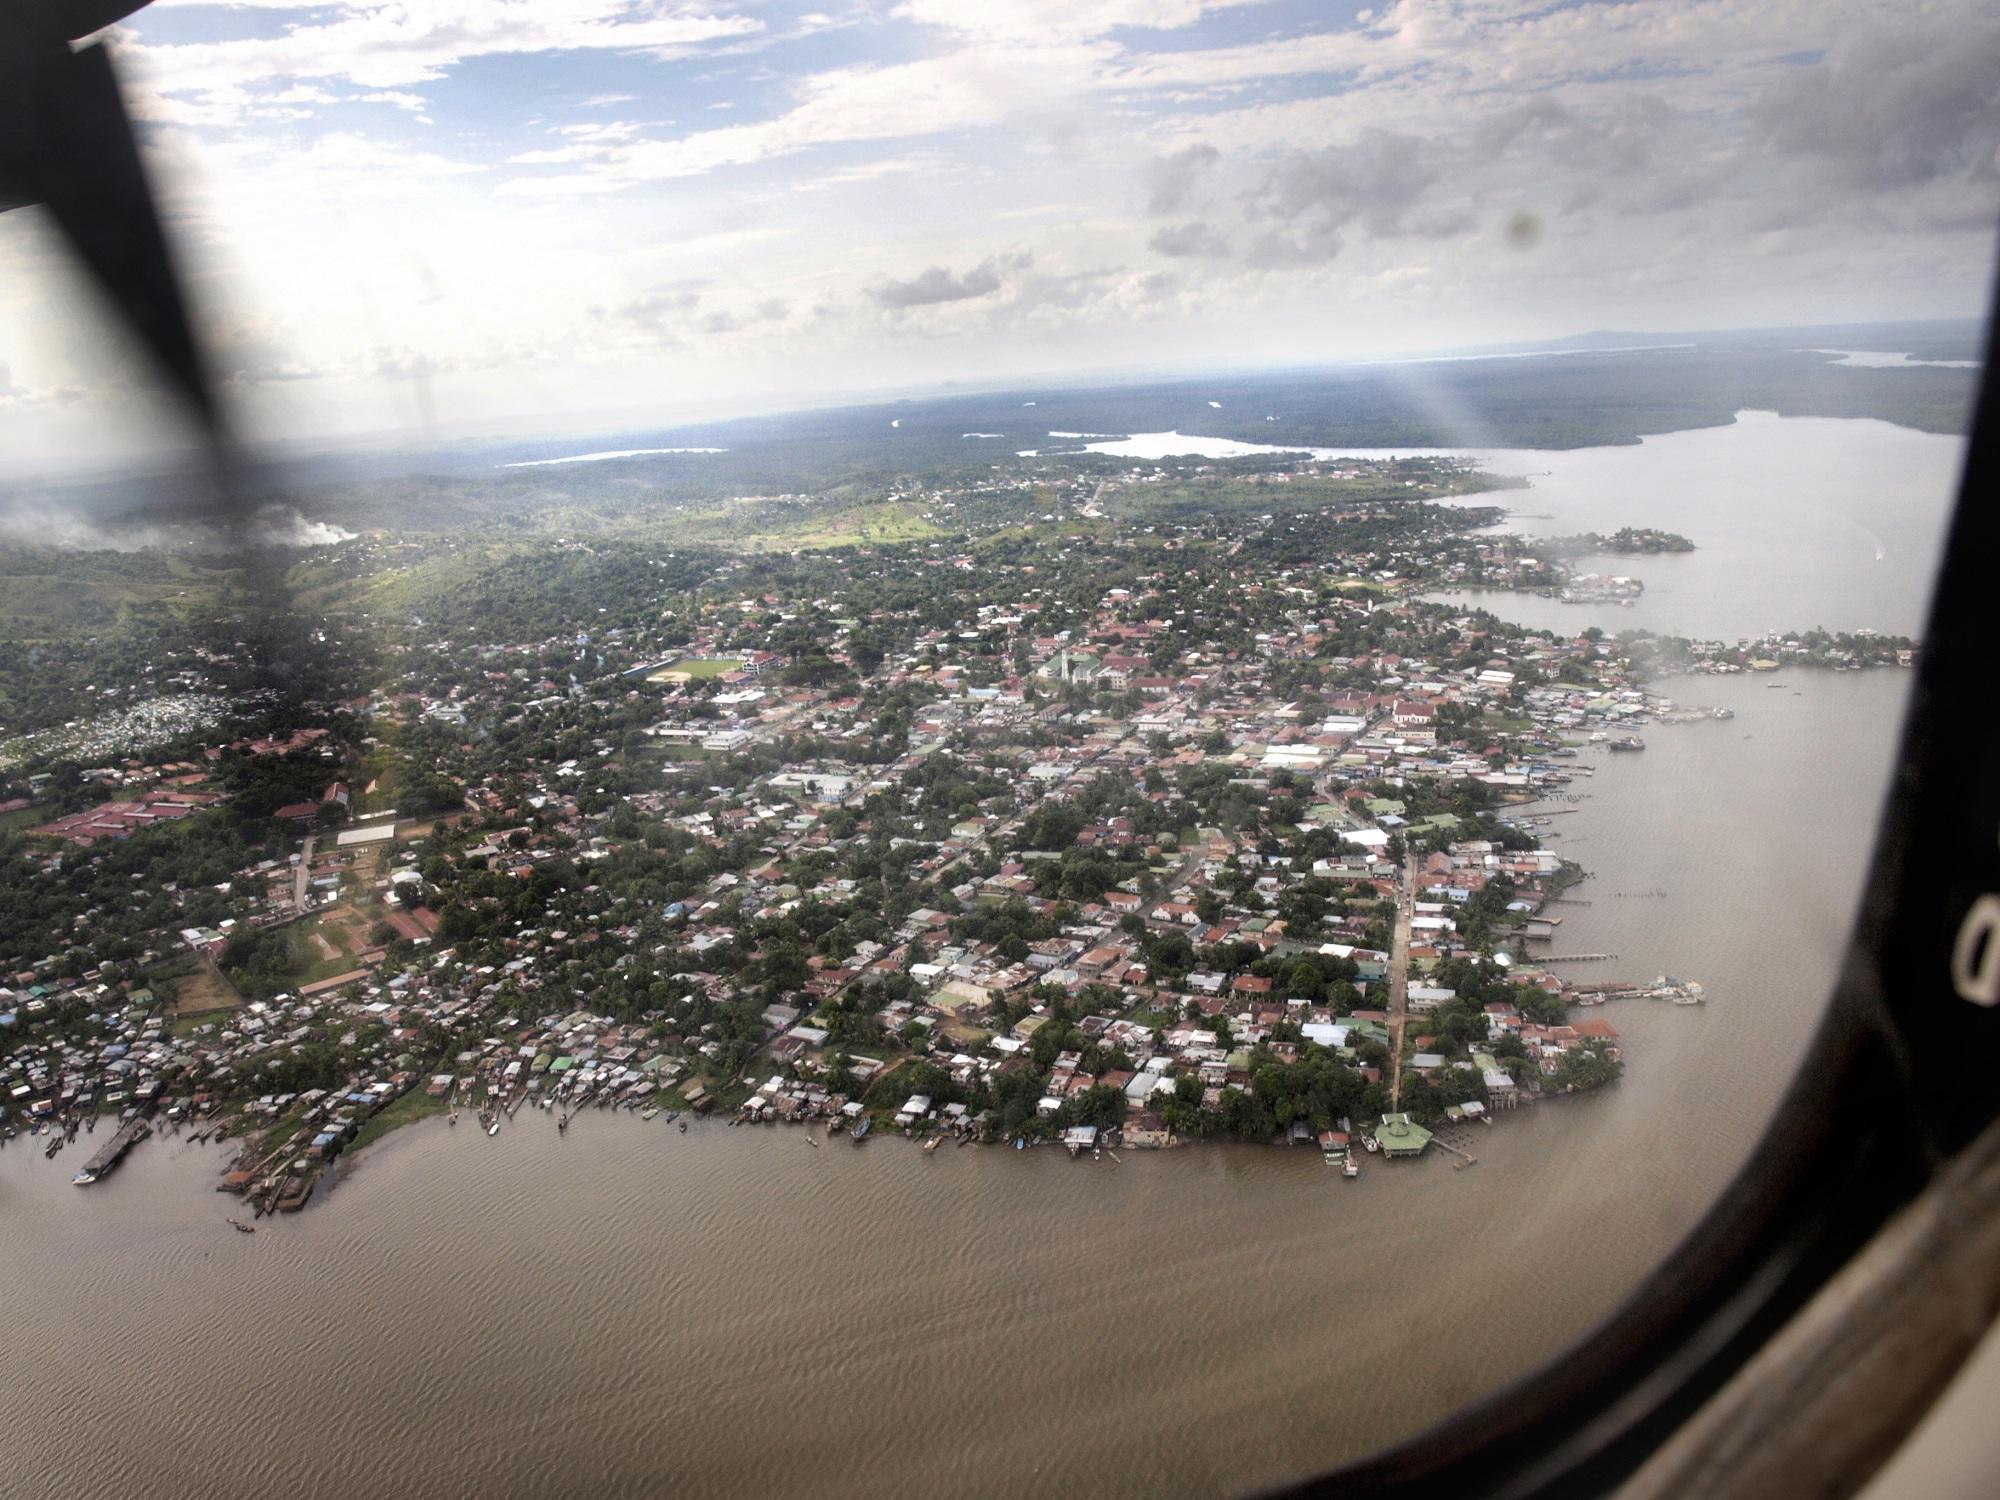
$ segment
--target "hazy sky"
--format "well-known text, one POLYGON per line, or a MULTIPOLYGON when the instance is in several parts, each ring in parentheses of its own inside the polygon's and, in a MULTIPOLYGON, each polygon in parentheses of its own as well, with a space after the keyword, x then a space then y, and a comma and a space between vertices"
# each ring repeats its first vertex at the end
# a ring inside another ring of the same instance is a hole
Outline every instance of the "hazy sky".
MULTIPOLYGON (((112 34, 235 404, 260 434, 580 430, 1047 372, 1313 362, 1613 328, 1650 330, 1962 315, 1982 310, 2000 205, 2000 9, 1986 0, 1730 0, 1555 4, 1544 0, 1408 0, 1366 8, 1289 0, 899 0, 681 4, 668 0, 158 1, 112 34)), ((35 210, 0 216, 0 454, 58 459, 90 452, 106 410, 130 410, 126 359, 76 293, 35 210)))

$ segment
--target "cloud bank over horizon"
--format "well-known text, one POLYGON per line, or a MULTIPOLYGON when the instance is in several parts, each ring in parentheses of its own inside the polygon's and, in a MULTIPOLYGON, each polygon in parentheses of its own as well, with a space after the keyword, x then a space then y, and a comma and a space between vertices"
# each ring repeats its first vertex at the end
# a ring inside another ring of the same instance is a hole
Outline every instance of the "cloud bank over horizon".
MULTIPOLYGON (((1560 336, 1593 328, 1684 329, 1961 316, 1984 307, 2000 205, 2000 15, 1980 0, 1705 0, 1641 5, 1540 0, 1409 0, 1352 9, 1305 0, 827 0, 764 4, 663 0, 159 0, 110 33, 230 396, 256 435, 307 439, 392 429, 441 438, 506 423, 583 431, 600 413, 657 410, 660 419, 1047 370, 1302 363, 1560 336)), ((137 416, 128 354, 102 329, 32 211, 0 218, 0 445, 54 462, 91 448, 106 420, 137 416)), ((156 440, 159 428, 133 419, 131 443, 156 440)))

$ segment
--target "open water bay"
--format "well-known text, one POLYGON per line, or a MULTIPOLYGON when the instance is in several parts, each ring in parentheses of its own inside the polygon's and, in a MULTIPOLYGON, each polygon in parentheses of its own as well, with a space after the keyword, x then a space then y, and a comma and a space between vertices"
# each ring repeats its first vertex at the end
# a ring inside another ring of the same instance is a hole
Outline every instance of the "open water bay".
POLYGON ((1697 544, 1693 553, 1605 556, 1577 561, 1577 570, 1637 576, 1647 589, 1632 606, 1567 604, 1535 596, 1474 589, 1427 598, 1468 602, 1536 628, 1576 631, 1595 624, 1610 633, 1632 628, 1730 641, 1776 629, 1920 633, 1962 451, 1961 441, 1869 420, 1779 418, 1769 413, 1743 412, 1732 426, 1650 436, 1639 445, 1547 453, 1507 450, 1471 455, 1495 472, 1530 476, 1531 489, 1492 497, 1513 511, 1506 528, 1530 536, 1610 534, 1626 526, 1685 534, 1697 544))

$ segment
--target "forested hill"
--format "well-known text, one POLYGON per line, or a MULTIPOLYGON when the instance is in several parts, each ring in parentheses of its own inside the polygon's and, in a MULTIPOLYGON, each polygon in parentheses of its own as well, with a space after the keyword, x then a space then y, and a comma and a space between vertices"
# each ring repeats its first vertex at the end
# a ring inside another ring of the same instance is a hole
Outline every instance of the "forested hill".
MULTIPOLYGON (((1101 387, 1035 388, 820 410, 624 434, 601 440, 520 445, 505 456, 513 460, 560 456, 599 447, 698 446, 776 457, 796 448, 823 455, 859 443, 877 455, 898 451, 911 466, 930 466, 1049 444, 1051 433, 1123 434, 1168 431, 1265 443, 1374 447, 1506 446, 1559 449, 1635 442, 1646 435, 1727 423, 1738 410, 1755 407, 1789 416, 1874 417, 1930 432, 1964 432, 1979 370, 1938 364, 1856 367, 1814 350, 1697 343, 1682 346, 1305 369, 1101 387)), ((1929 357, 1976 358, 1971 340, 1932 333, 1919 352, 1929 357)), ((1826 348, 1875 347, 1856 328, 1798 332, 1856 340, 1826 348)), ((686 455, 683 464, 719 455, 686 455)))

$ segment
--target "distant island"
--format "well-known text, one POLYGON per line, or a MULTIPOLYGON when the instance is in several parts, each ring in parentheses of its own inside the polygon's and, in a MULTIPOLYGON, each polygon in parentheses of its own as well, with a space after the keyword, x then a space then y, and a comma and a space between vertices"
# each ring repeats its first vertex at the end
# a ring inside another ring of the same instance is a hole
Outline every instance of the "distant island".
POLYGON ((1688 553, 1696 550, 1695 543, 1688 537, 1658 529, 1625 527, 1607 536, 1593 532, 1551 539, 1544 544, 1544 549, 1557 556, 1580 556, 1598 554, 1647 554, 1688 553))
POLYGON ((1609 554, 1693 553, 1696 544, 1685 536, 1657 529, 1625 527, 1608 536, 1593 532, 1551 538, 1465 538, 1455 554, 1440 557, 1434 579, 1447 586, 1509 589, 1578 604, 1609 604, 1631 608, 1645 592, 1644 580, 1628 575, 1578 571, 1573 565, 1578 559, 1609 554))

